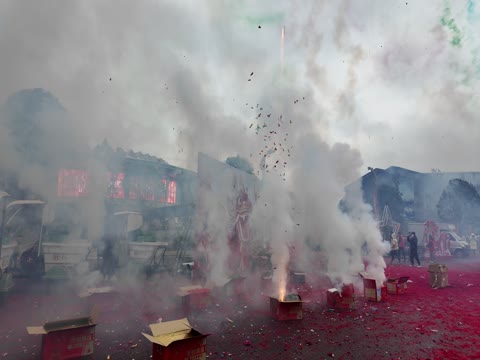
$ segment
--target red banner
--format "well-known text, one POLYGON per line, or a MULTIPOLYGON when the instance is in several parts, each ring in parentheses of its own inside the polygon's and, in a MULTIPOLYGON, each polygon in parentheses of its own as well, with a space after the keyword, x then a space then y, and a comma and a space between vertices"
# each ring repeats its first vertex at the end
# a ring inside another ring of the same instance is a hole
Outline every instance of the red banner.
POLYGON ((250 264, 250 217, 256 197, 256 193, 258 185, 256 177, 199 153, 198 170, 199 184, 196 217, 196 267, 201 276, 209 279, 213 273, 218 276, 221 274, 228 278, 246 272, 250 264))
MULTIPOLYGON (((108 185, 106 191, 106 198, 122 199, 126 199, 125 191, 128 186, 128 199, 140 199, 150 201, 157 201, 169 204, 176 204, 176 196, 177 186, 176 181, 168 179, 151 176, 131 176, 127 178, 126 173, 108 173, 107 176, 108 185)), ((58 188, 57 195, 60 197, 83 197, 88 195, 89 179, 89 175, 86 170, 70 169, 60 169, 58 176, 58 188)))

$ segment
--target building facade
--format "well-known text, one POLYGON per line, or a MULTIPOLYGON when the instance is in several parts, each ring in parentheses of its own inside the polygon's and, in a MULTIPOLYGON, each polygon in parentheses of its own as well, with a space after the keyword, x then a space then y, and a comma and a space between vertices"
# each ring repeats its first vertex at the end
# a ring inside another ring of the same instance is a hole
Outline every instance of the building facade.
MULTIPOLYGON (((366 174, 347 187, 357 186, 360 182, 364 195, 364 200, 373 205, 373 194, 375 183, 377 190, 383 186, 387 186, 398 190, 399 193, 405 207, 405 221, 412 222, 424 222, 430 220, 439 221, 437 209, 437 205, 443 192, 451 179, 461 179, 470 183, 479 190, 480 188, 480 172, 442 172, 422 173, 399 167, 392 166, 386 169, 381 169, 377 168, 366 174)), ((379 209, 380 212, 384 209, 379 209)))

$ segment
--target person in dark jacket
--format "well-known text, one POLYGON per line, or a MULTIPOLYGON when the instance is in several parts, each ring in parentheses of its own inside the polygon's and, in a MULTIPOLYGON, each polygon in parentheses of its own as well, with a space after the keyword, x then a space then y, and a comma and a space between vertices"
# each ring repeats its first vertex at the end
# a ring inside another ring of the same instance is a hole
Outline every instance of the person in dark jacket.
POLYGON ((114 242, 113 238, 109 237, 105 237, 104 241, 105 245, 104 249, 102 253, 102 261, 101 272, 105 280, 110 280, 113 275, 114 275, 116 266, 116 260, 114 252, 114 242))
POLYGON ((418 255, 418 239, 416 236, 415 232, 412 232, 407 239, 409 243, 410 247, 410 261, 412 266, 414 266, 414 260, 416 260, 418 264, 418 268, 419 267, 421 266, 420 261, 418 255))

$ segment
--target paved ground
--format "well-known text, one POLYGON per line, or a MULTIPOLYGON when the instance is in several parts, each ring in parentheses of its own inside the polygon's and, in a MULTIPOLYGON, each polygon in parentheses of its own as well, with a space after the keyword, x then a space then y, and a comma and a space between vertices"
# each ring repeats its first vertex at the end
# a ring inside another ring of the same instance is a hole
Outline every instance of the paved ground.
MULTIPOLYGON (((329 284, 320 276, 307 275, 308 282, 313 288, 304 305, 304 320, 291 322, 279 322, 270 318, 266 298, 257 293, 249 294, 248 299, 239 302, 216 299, 208 310, 189 316, 190 323, 203 332, 208 333, 207 354, 209 359, 331 359, 480 359, 480 348, 476 345, 480 334, 480 259, 448 260, 450 288, 431 290, 426 266, 419 268, 402 265, 388 266, 387 276, 407 275, 412 279, 406 294, 397 296, 391 295, 386 302, 378 303, 366 302, 359 296, 357 310, 340 312, 327 309, 325 291, 329 284)), ((25 326, 41 324, 45 321, 84 313, 95 302, 102 310, 96 332, 96 345, 94 359, 138 359, 150 359, 151 345, 140 333, 148 331, 148 324, 161 320, 166 321, 178 318, 183 315, 172 292, 178 285, 186 283, 186 279, 171 279, 158 277, 148 282, 139 281, 124 285, 121 293, 81 299, 69 284, 49 285, 45 282, 17 280, 16 286, 0 307, 0 359, 38 359, 42 338, 26 334, 25 326)))

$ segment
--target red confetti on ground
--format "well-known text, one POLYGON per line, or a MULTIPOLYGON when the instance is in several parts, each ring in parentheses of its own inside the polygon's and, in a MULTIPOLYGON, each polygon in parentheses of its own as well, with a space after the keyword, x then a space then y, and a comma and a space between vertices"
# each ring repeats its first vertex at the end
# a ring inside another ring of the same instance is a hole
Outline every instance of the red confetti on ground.
MULTIPOLYGON (((238 302, 227 301, 215 303, 208 309, 188 316, 190 322, 201 332, 213 334, 207 338, 207 353, 210 359, 233 358, 312 359, 325 358, 332 354, 339 359, 473 359, 480 359, 480 351, 476 345, 480 334, 480 258, 447 260, 450 288, 432 289, 429 285, 429 276, 427 266, 419 268, 402 265, 388 266, 386 276, 409 275, 411 282, 406 293, 401 295, 390 295, 386 301, 378 303, 366 302, 360 296, 357 310, 330 311, 326 306, 326 291, 331 285, 322 275, 307 274, 307 284, 297 287, 305 299, 303 320, 284 322, 272 320, 269 313, 268 299, 262 295, 250 296, 238 302)), ((68 283, 61 289, 47 286, 46 281, 18 279, 14 290, 7 295, 0 307, 0 353, 5 359, 26 360, 40 357, 41 336, 28 336, 25 327, 43 324, 44 320, 77 316, 95 302, 101 309, 100 318, 96 330, 95 358, 106 359, 108 354, 113 359, 149 359, 151 354, 151 345, 140 333, 149 332, 148 325, 162 319, 168 321, 185 316, 175 304, 175 295, 168 296, 164 286, 159 286, 159 279, 154 279, 135 292, 128 292, 88 298, 79 298, 68 283)))

